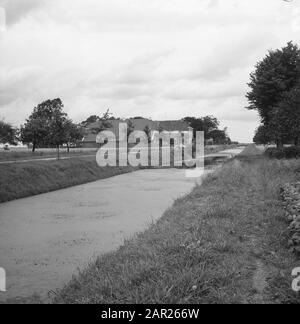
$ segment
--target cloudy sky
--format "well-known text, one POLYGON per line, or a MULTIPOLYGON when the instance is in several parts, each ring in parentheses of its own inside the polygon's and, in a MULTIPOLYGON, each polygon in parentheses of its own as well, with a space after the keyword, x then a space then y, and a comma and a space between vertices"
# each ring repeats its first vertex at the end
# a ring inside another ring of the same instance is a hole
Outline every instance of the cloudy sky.
POLYGON ((65 109, 74 121, 81 121, 92 114, 101 115, 108 107, 117 117, 143 116, 161 120, 178 119, 189 115, 193 116, 214 115, 220 119, 223 127, 228 126, 231 139, 250 142, 259 121, 256 112, 246 110, 247 103, 245 97, 249 75, 257 61, 263 57, 268 50, 284 46, 290 40, 300 43, 300 0, 289 3, 279 0, 91 0, 0 0, 0 5, 6 10, 6 28, 0 27, 0 118, 17 125, 23 122, 35 105, 46 99, 61 97, 65 105, 65 109))

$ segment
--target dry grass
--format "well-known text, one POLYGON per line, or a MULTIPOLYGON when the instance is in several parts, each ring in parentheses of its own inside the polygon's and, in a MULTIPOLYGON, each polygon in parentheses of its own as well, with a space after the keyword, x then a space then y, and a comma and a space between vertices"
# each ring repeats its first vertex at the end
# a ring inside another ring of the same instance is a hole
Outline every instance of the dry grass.
POLYGON ((100 256, 98 260, 76 277, 54 296, 54 303, 172 303, 261 303, 300 302, 299 296, 292 292, 290 288, 291 279, 290 274, 296 261, 285 247, 286 242, 284 216, 279 197, 279 190, 281 185, 300 176, 300 167, 298 161, 271 161, 258 157, 249 159, 235 160, 225 164, 219 172, 208 177, 202 186, 196 187, 191 194, 175 202, 174 206, 165 213, 161 220, 154 224, 145 232, 128 241, 116 252, 100 256), (256 291, 260 284, 254 281, 261 277, 262 282, 267 281, 267 286, 261 291, 256 291))

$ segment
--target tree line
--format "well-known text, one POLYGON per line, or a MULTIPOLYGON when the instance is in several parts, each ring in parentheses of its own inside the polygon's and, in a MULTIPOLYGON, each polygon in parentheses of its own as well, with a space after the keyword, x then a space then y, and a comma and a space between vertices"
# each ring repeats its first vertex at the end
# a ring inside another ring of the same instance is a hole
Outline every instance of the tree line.
MULTIPOLYGON (((219 129, 220 123, 218 119, 213 116, 207 116, 203 117, 186 117, 181 120, 186 123, 193 128, 195 137, 197 131, 203 131, 205 135, 205 140, 207 141, 211 140, 216 144, 230 144, 231 140, 227 132, 227 128, 223 129, 219 129)), ((92 128, 92 133, 97 134, 103 130, 111 127, 111 121, 116 120, 120 120, 120 118, 117 118, 112 115, 108 109, 107 112, 101 117, 96 115, 92 115, 85 120, 82 124, 85 127, 91 124, 97 123, 98 127, 92 128)), ((134 129, 134 125, 133 120, 145 119, 143 118, 145 117, 138 116, 129 118, 127 122, 128 126, 128 136, 134 129)), ((143 131, 147 134, 148 138, 151 138, 151 128, 147 125, 143 131)), ((164 129, 159 129, 159 131, 164 131, 164 129)))
POLYGON ((25 144, 32 144, 32 152, 35 152, 37 147, 53 147, 57 148, 58 156, 59 159, 59 150, 61 145, 66 144, 69 152, 70 144, 82 139, 83 133, 82 126, 74 123, 63 110, 64 107, 61 99, 57 98, 58 99, 44 101, 36 107, 26 121, 19 129, 13 128, 10 124, 0 121, 0 143, 7 143, 15 145, 20 141, 25 144))
POLYGON ((195 132, 199 131, 203 131, 204 132, 204 136, 206 141, 212 140, 214 144, 220 145, 227 144, 231 144, 231 140, 227 132, 227 128, 223 129, 219 129, 220 123, 218 119, 213 116, 206 116, 198 118, 194 117, 186 117, 182 120, 187 123, 193 128, 194 132, 194 137, 196 136, 195 132))
POLYGON ((281 147, 285 144, 289 144, 300 145, 300 51, 299 46, 290 41, 285 47, 274 51, 269 51, 268 55, 261 61, 257 63, 255 72, 251 73, 249 86, 250 90, 247 94, 247 98, 250 104, 247 108, 251 110, 257 110, 261 119, 261 124, 256 131, 254 139, 255 143, 263 144, 276 143, 277 147, 281 147))
POLYGON ((3 143, 16 144, 16 137, 17 131, 11 124, 7 123, 3 120, 0 120, 0 143, 3 143))
MULTIPOLYGON (((19 129, 13 128, 10 124, 0 121, 0 143, 7 143, 15 145, 19 142, 32 146, 32 152, 35 152, 36 148, 41 147, 56 147, 59 159, 59 150, 62 145, 66 145, 69 153, 70 145, 79 143, 89 130, 95 134, 112 127, 111 121, 116 120, 120 120, 120 118, 115 118, 108 109, 102 116, 93 115, 89 117, 84 121, 79 124, 74 123, 63 110, 64 106, 60 98, 45 101, 36 106, 24 124, 19 129), (88 129, 86 128, 94 123, 94 127, 88 129)), ((204 131, 206 140, 212 139, 215 144, 228 144, 232 142, 227 134, 227 129, 221 130, 219 128, 220 123, 217 118, 210 116, 200 118, 192 117, 185 117, 182 121, 188 123, 195 131, 204 131)), ((134 117, 128 120, 128 135, 134 131, 134 124, 132 120, 142 119, 144 117, 134 117)), ((151 135, 151 129, 146 126, 145 131, 150 141, 151 135)))

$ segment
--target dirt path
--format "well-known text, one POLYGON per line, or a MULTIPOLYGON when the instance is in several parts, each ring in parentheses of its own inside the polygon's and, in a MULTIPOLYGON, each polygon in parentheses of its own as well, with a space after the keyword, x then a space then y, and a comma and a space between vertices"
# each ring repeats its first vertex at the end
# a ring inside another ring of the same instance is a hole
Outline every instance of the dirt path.
POLYGON ((107 179, 50 193, 6 203, 0 205, 0 266, 7 271, 7 293, 0 293, 0 301, 18 297, 28 297, 35 293, 45 298, 47 292, 60 287, 71 278, 78 268, 82 268, 97 255, 117 248, 125 238, 145 229, 153 220, 157 220, 176 198, 189 192, 195 184, 195 179, 186 179, 184 170, 144 170, 107 179))
POLYGON ((253 286, 255 293, 254 297, 253 295, 253 300, 254 300, 256 304, 263 304, 264 302, 264 292, 268 284, 267 281, 267 277, 268 273, 265 269, 264 263, 260 260, 256 260, 256 269, 254 273, 253 280, 253 286))

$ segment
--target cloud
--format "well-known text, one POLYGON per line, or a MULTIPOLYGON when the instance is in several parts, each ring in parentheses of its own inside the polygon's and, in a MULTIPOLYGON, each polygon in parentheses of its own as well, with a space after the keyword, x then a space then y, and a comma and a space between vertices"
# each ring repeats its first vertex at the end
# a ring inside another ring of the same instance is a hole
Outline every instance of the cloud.
POLYGON ((22 18, 24 17, 33 10, 38 7, 43 5, 44 0, 0 0, 0 6, 4 7, 6 11, 6 20, 8 25, 10 25, 17 22, 22 18))
POLYGON ((17 99, 21 97, 32 94, 32 84, 41 72, 41 68, 36 66, 29 66, 25 67, 15 68, 10 69, 6 68, 0 68, 0 105, 8 104, 17 99))

